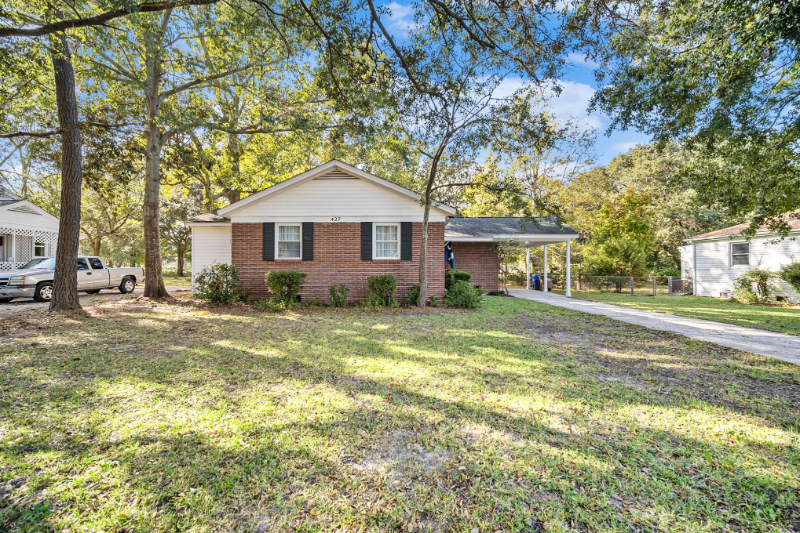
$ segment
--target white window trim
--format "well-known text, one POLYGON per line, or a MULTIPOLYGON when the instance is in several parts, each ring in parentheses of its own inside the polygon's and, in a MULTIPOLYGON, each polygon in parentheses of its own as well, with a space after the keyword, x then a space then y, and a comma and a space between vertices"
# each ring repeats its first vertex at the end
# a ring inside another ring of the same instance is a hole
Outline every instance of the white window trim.
POLYGON ((733 267, 736 266, 750 266, 751 242, 731 242, 729 245, 729 266, 733 267), (740 265, 735 265, 733 259, 734 255, 740 256, 747 255, 748 260, 747 264, 743 265, 739 264, 740 265), (734 245, 739 245, 741 244, 745 244, 748 246, 747 250, 747 254, 740 253, 736 254, 733 253, 733 249, 734 245))
POLYGON ((294 261, 302 260, 302 243, 303 239, 302 230, 302 223, 275 223, 275 249, 274 254, 275 260, 279 260, 294 261), (282 227, 291 227, 289 226, 299 228, 300 236, 300 252, 298 257, 293 257, 289 258, 285 257, 279 257, 279 228, 282 227))
POLYGON ((41 255, 37 255, 36 252, 36 246, 37 242, 34 238, 32 245, 31 253, 31 257, 47 257, 49 254, 49 243, 45 242, 38 243, 43 245, 44 253, 41 255))
POLYGON ((402 257, 401 252, 401 243, 402 239, 401 234, 401 224, 398 222, 374 222, 372 230, 372 256, 373 260, 382 260, 393 261, 398 260, 402 257), (397 229, 397 256, 392 258, 386 257, 377 257, 376 253, 377 251, 376 239, 377 235, 376 227, 379 226, 395 226, 397 229))

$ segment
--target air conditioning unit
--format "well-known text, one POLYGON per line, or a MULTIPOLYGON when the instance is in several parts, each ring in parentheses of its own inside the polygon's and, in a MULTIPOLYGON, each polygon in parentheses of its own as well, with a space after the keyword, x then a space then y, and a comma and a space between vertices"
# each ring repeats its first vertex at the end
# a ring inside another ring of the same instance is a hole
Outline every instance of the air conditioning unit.
POLYGON ((729 297, 728 292, 721 292, 720 294, 720 298, 723 299, 729 299, 729 297))

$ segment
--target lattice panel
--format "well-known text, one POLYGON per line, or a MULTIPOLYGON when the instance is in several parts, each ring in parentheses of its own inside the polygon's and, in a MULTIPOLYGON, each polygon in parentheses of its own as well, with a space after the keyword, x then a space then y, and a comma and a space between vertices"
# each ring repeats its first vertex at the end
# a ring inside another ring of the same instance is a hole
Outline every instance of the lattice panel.
POLYGON ((27 262, 31 260, 32 256, 33 236, 27 236, 16 234, 14 239, 15 243, 15 252, 14 259, 18 262, 27 262))
POLYGON ((0 262, 0 271, 7 271, 14 270, 22 268, 25 264, 24 262, 16 262, 12 263, 8 262, 0 262))
POLYGON ((34 235, 35 242, 38 242, 50 244, 54 247, 57 242, 58 238, 58 234, 54 232, 42 232, 36 231, 34 235))
POLYGON ((7 227, 0 227, 0 234, 13 234, 19 236, 29 237, 33 237, 35 232, 32 230, 26 230, 7 227))

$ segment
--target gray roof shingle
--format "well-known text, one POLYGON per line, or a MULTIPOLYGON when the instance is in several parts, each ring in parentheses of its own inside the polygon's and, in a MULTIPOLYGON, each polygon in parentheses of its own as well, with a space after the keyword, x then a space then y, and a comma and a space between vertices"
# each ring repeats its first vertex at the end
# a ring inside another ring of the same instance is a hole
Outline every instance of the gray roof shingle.
POLYGON ((188 221, 190 223, 223 223, 230 222, 230 219, 217 214, 217 210, 215 209, 210 212, 204 213, 197 216, 193 218, 188 221))
POLYGON ((563 235, 578 234, 575 230, 565 225, 559 226, 551 218, 538 218, 534 221, 528 220, 523 223, 524 218, 516 217, 454 217, 448 221, 445 227, 445 239, 462 238, 491 238, 498 235, 563 235))

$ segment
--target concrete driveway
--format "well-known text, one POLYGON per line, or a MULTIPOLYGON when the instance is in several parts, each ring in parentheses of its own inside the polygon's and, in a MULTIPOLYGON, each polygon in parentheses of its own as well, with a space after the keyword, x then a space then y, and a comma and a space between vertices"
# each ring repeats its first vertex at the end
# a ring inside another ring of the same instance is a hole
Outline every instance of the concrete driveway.
MULTIPOLYGON (((36 302, 32 299, 19 298, 9 303, 0 303, 0 318, 10 317, 36 309, 46 310, 50 304, 46 302, 36 302)), ((84 293, 79 293, 81 304, 85 307, 91 306, 104 300, 115 301, 123 297, 140 296, 143 294, 143 286, 139 285, 131 295, 123 295, 116 289, 104 289, 100 293, 91 295, 84 293)), ((190 291, 190 287, 167 287, 168 292, 173 293, 190 291)))
POLYGON ((653 312, 601 303, 569 298, 556 294, 524 289, 510 289, 509 293, 515 297, 539 302, 573 310, 604 316, 624 322, 642 326, 652 329, 676 333, 687 337, 778 359, 800 365, 800 336, 745 327, 700 319, 653 312))

